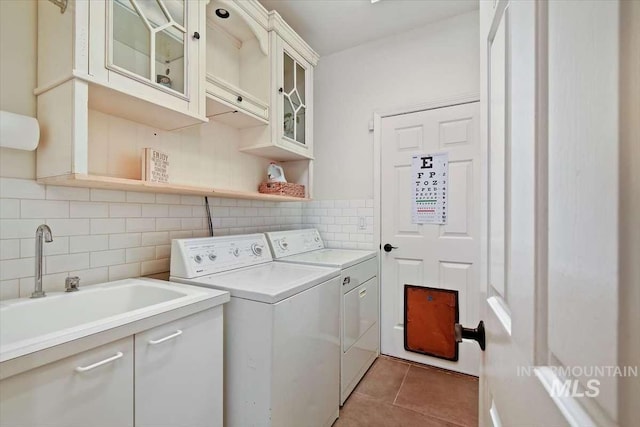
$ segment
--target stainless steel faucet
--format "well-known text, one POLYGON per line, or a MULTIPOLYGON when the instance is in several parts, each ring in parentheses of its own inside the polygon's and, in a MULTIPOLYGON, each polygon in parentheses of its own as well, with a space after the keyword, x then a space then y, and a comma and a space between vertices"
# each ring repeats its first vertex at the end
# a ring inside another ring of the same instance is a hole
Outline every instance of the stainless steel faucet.
POLYGON ((35 289, 30 298, 38 298, 43 297, 46 295, 42 288, 42 272, 43 250, 43 240, 48 243, 53 241, 52 235, 50 227, 45 224, 42 224, 37 228, 35 237, 36 239, 35 268, 35 289))

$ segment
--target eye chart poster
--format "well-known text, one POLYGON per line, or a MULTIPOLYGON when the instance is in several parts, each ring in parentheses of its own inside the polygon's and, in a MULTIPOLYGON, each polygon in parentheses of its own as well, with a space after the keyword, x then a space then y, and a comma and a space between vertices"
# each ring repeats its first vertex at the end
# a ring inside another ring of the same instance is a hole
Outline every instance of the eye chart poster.
POLYGON ((448 153, 431 154, 417 155, 412 157, 412 223, 417 224, 447 224, 448 197, 448 153))

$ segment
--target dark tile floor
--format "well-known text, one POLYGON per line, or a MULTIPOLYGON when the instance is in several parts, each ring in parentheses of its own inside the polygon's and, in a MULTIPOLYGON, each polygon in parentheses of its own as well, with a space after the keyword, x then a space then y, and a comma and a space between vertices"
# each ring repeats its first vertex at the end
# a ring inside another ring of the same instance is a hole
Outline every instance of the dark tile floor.
POLYGON ((380 356, 356 388, 340 411, 340 418, 334 423, 334 427, 441 427, 478 426, 478 378, 390 357, 380 356))

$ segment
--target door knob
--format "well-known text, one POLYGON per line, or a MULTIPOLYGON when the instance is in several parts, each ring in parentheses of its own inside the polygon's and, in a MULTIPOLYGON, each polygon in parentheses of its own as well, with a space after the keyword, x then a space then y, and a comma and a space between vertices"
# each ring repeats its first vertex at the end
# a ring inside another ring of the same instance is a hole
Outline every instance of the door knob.
POLYGON ((484 322, 481 320, 476 328, 464 328, 461 324, 457 323, 455 325, 455 332, 456 342, 462 342, 462 339, 469 339, 477 341, 480 346, 481 350, 484 351, 486 347, 485 330, 484 326, 484 322))
POLYGON ((397 249, 397 247, 391 245, 391 244, 388 243, 384 245, 383 248, 386 252, 390 252, 394 249, 397 249))

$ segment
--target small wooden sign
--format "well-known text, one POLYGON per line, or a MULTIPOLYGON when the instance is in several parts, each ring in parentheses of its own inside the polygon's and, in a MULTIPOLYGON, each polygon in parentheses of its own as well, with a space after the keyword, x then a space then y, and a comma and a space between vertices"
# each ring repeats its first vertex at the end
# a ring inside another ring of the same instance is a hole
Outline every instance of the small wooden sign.
POLYGON ((169 179, 169 159, 168 154, 159 151, 152 148, 144 148, 142 152, 142 180, 153 182, 159 182, 166 183, 169 179))

